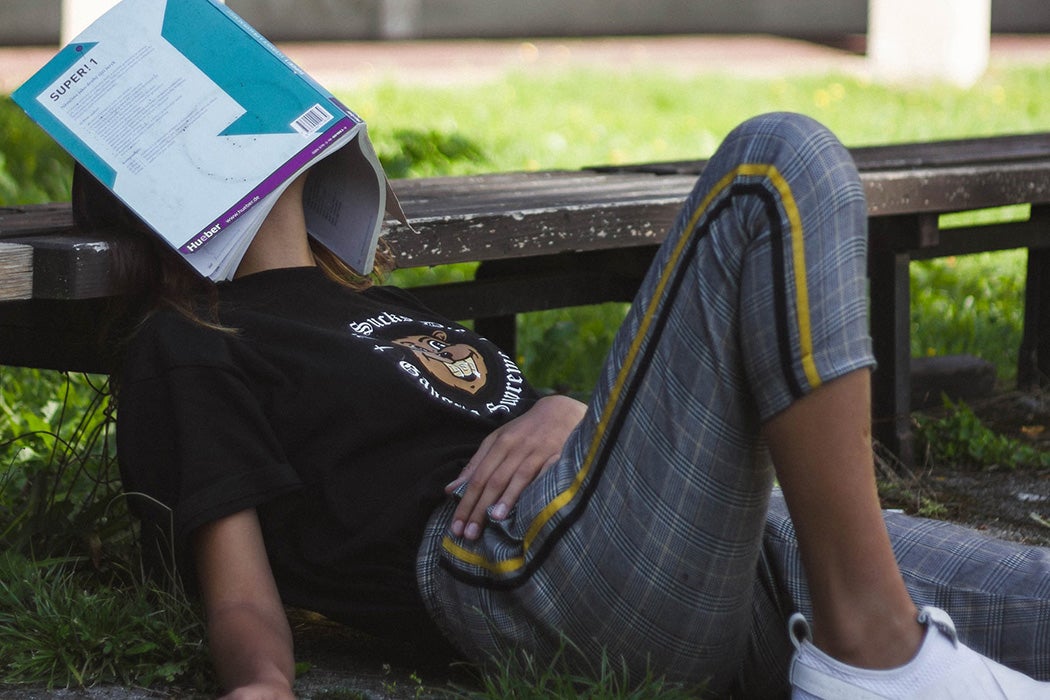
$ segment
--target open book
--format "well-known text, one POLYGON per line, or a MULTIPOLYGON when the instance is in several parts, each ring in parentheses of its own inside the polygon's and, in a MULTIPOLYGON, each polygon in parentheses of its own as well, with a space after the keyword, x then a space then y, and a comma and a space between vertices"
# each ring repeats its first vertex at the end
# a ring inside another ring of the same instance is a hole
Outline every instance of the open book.
POLYGON ((304 197, 308 229, 314 237, 362 275, 371 271, 375 247, 387 209, 403 220, 360 118, 284 56, 274 46, 218 0, 123 0, 79 35, 11 96, 25 111, 197 271, 214 280, 229 280, 277 197, 297 175, 313 165, 304 197))

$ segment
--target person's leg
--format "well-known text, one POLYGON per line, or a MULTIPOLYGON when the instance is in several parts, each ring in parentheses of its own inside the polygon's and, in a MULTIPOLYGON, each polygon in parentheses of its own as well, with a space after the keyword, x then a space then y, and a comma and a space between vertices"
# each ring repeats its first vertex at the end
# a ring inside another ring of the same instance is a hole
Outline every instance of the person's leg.
MULTIPOLYGON (((961 642, 980 652, 1037 679, 1050 680, 1050 549, 1000 540, 958 525, 890 512, 883 514, 894 552, 911 598, 918 606, 934 606, 946 610, 955 622, 961 642)), ((797 535, 781 495, 773 494, 755 596, 754 628, 745 669, 741 676, 743 697, 777 697, 787 690, 787 669, 794 651, 784 631, 783 621, 795 610, 812 617, 813 608, 798 549, 797 535)))
MULTIPOLYGON (((748 652, 752 595, 771 473, 758 456, 760 427, 764 425, 793 509, 804 524, 805 560, 817 590, 815 614, 821 643, 863 665, 893 664, 880 647, 895 639, 903 657, 915 652, 914 607, 904 592, 878 512, 867 432, 867 369, 872 363, 867 327, 865 206, 860 181, 847 152, 827 130, 799 115, 773 115, 752 120, 733 132, 712 159, 658 256, 620 333, 588 413, 560 461, 524 492, 511 518, 490 524, 481 540, 467 543, 445 535, 450 510, 435 515, 421 554, 420 587, 435 619, 458 645, 480 659, 488 653, 521 648, 549 659, 564 634, 587 660, 605 650, 634 673, 649 670, 675 678, 711 681, 711 690, 727 689, 748 652), (871 627, 880 611, 891 619, 887 631, 871 627), (856 604, 859 623, 847 613, 856 604)), ((976 655, 957 654, 947 633, 937 657, 986 667, 976 655)), ((861 669, 839 665, 844 672, 864 677, 861 669)))
POLYGON ((901 665, 913 657, 923 638, 923 628, 916 622, 917 612, 898 570, 883 519, 876 489, 871 434, 869 372, 861 369, 814 390, 764 425, 775 469, 797 531, 800 551, 812 599, 814 644, 842 662, 868 668, 886 668, 901 665))
POLYGON ((436 620, 475 657, 493 650, 522 648, 549 655, 563 633, 592 659, 603 649, 641 674, 649 663, 656 672, 690 680, 710 679, 715 690, 727 687, 742 661, 750 628, 751 595, 772 474, 760 448, 760 421, 782 411, 821 383, 872 365, 866 322, 865 273, 866 213, 862 188, 848 153, 826 129, 800 115, 774 115, 752 120, 733 132, 713 157, 658 256, 619 335, 586 418, 558 464, 522 494, 513 517, 490 525, 476 544, 444 537, 447 513, 436 515, 421 561, 421 585, 436 620))

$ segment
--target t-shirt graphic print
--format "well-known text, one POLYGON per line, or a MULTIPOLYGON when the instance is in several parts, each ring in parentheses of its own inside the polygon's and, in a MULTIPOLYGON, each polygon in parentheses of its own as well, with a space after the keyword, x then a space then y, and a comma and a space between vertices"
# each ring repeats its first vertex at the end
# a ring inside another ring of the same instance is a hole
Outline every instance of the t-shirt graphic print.
POLYGON ((394 344, 410 349, 421 363, 424 370, 435 380, 445 385, 466 391, 473 395, 478 393, 485 385, 488 375, 487 366, 483 357, 477 349, 469 344, 451 342, 445 330, 437 330, 428 335, 406 336, 392 340, 394 344))
POLYGON ((464 328, 435 321, 418 319, 390 312, 385 312, 351 324, 348 330, 356 336, 369 339, 374 351, 395 361, 400 370, 434 400, 477 415, 499 419, 500 415, 516 413, 525 391, 525 383, 522 373, 512 359, 490 342, 464 328))

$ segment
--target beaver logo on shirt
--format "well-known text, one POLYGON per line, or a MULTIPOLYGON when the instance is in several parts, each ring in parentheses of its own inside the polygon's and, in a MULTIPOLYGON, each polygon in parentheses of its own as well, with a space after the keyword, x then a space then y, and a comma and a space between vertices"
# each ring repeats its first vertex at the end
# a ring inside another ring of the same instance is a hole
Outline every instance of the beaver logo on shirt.
POLYGON ((474 347, 463 343, 454 344, 448 342, 448 335, 443 331, 437 330, 429 335, 414 335, 393 339, 391 343, 410 349, 421 362, 425 370, 435 379, 448 386, 456 388, 475 394, 485 386, 488 375, 487 367, 483 357, 474 347))

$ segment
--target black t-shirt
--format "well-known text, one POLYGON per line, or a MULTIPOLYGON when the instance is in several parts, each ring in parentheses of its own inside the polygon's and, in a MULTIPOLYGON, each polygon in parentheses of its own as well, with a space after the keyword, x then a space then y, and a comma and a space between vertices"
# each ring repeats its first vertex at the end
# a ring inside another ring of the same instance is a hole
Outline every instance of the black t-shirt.
POLYGON ((152 315, 132 339, 122 375, 119 399, 118 448, 126 489, 150 495, 165 507, 143 498, 131 499, 145 525, 173 530, 176 547, 184 552, 190 532, 199 525, 246 508, 258 508, 270 561, 284 601, 378 633, 431 635, 433 630, 419 599, 414 570, 417 550, 428 515, 445 499, 443 487, 457 475, 487 433, 534 404, 536 396, 512 360, 485 339, 422 308, 409 294, 384 286, 357 293, 329 280, 316 267, 267 271, 220 285, 220 320, 231 330, 215 330, 170 311, 152 315))

